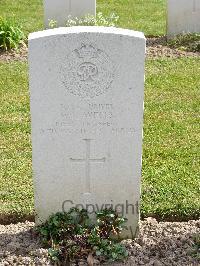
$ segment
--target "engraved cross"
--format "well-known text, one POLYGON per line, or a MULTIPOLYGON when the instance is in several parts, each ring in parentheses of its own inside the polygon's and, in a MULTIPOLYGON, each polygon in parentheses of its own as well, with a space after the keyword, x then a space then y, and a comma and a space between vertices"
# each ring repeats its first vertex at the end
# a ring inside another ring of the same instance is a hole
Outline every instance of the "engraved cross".
POLYGON ((86 180, 85 187, 86 190, 89 194, 91 191, 91 180, 90 171, 91 163, 105 163, 106 159, 105 157, 101 158, 90 158, 90 151, 91 143, 91 139, 82 139, 85 141, 86 145, 86 154, 85 158, 78 159, 70 158, 71 161, 74 162, 80 163, 83 162, 85 163, 85 176, 86 180))

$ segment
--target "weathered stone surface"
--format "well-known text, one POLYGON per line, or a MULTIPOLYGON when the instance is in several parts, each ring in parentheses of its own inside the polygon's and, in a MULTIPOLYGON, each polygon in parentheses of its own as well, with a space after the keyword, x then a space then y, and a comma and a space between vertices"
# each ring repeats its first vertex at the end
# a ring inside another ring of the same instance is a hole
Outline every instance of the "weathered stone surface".
POLYGON ((140 189, 142 142, 143 112, 144 77, 145 39, 142 33, 122 29, 98 27, 73 27, 71 28, 61 28, 29 34, 29 58, 33 154, 33 167, 35 191, 35 205, 38 218, 38 222, 47 219, 49 215, 58 211, 66 210, 77 205, 87 207, 91 213, 103 207, 113 207, 128 217, 129 236, 135 235, 139 217, 138 206, 140 202, 140 189))
POLYGON ((49 20, 53 20, 57 21, 59 27, 60 26, 65 26, 65 23, 69 15, 73 16, 71 17, 82 17, 88 14, 95 15, 96 13, 96 0, 47 0, 43 0, 44 6, 44 13, 45 27, 48 28, 49 26, 49 20))
POLYGON ((168 0, 168 28, 167 32, 168 36, 171 36, 176 35, 182 33, 196 33, 200 32, 200 0, 178 0, 180 1, 174 0, 168 0))

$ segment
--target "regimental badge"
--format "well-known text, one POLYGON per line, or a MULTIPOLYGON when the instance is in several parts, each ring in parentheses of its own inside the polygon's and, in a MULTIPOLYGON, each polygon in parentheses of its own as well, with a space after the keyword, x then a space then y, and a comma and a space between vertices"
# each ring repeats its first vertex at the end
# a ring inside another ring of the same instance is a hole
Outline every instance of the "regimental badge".
POLYGON ((93 98, 98 96, 104 93, 111 87, 114 77, 114 67, 112 62, 109 57, 105 52, 91 44, 82 44, 80 47, 72 51, 68 56, 65 62, 66 63, 63 68, 63 83, 66 89, 71 93, 82 98, 93 98))

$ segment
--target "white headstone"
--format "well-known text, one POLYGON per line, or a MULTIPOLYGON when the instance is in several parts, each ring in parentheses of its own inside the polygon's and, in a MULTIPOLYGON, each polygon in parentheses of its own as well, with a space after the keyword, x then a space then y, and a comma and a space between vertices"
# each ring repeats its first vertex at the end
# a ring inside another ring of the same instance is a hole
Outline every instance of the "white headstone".
POLYGON ((91 211, 111 207, 124 214, 128 219, 129 237, 134 236, 137 226, 139 217, 138 208, 140 201, 140 189, 142 142, 143 112, 145 42, 143 33, 120 29, 99 27, 72 27, 70 28, 61 28, 33 33, 29 35, 29 56, 32 132, 33 158, 33 167, 35 191, 35 207, 39 222, 44 221, 51 214, 62 210, 66 211, 78 204, 91 211))
POLYGON ((48 29, 50 20, 54 20, 56 21, 58 26, 65 26, 65 23, 69 15, 73 17, 83 17, 86 15, 90 14, 95 16, 96 12, 96 0, 45 0, 43 1, 44 5, 44 15, 45 27, 48 29))
POLYGON ((199 33, 200 31, 200 0, 168 0, 168 36, 173 36, 178 34, 187 33, 199 33))

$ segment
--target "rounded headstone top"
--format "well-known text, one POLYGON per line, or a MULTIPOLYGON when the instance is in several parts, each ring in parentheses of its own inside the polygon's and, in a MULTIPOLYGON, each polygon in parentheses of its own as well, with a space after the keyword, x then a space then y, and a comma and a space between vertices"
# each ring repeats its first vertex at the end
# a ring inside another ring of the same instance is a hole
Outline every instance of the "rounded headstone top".
POLYGON ((142 32, 126 29, 119 28, 113 27, 93 26, 74 26, 72 27, 62 27, 35 32, 29 34, 29 40, 30 40, 57 35, 77 34, 82 33, 91 33, 110 34, 119 35, 133 37, 143 39, 145 39, 144 33, 142 32))

